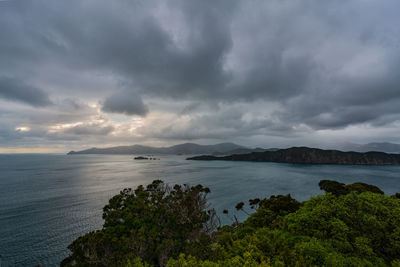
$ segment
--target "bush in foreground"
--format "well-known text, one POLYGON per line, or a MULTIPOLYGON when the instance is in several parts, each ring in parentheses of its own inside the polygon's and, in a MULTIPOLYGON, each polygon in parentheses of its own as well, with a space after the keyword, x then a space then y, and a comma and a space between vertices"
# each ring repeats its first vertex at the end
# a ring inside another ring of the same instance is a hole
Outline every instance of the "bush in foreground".
POLYGON ((120 266, 137 257, 141 258, 144 262, 155 265, 164 265, 170 257, 177 257, 181 252, 192 253, 197 256, 206 255, 207 246, 211 239, 211 235, 216 229, 214 220, 216 216, 214 210, 207 210, 206 194, 210 191, 200 185, 192 187, 185 185, 176 185, 172 188, 161 181, 157 180, 146 187, 140 186, 135 190, 127 189, 110 199, 109 204, 104 207, 103 219, 105 220, 102 230, 89 233, 75 240, 69 247, 73 254, 61 263, 65 266, 73 265, 104 266, 120 266))
MULTIPOLYGON (((141 186, 134 191, 127 189, 111 199, 109 204, 104 208, 105 223, 103 229, 86 235, 77 239, 69 247, 73 253, 62 262, 63 266, 190 266, 377 266, 400 266, 400 198, 386 196, 378 187, 361 183, 346 185, 324 179, 320 184, 327 194, 314 197, 302 203, 298 202, 289 195, 283 196, 274 196, 262 200, 256 199, 250 200, 249 206, 257 209, 242 223, 235 221, 233 225, 216 228, 218 224, 213 210, 208 210, 206 196, 209 190, 201 186, 192 187, 176 185, 172 188, 157 180, 145 188, 141 186)), ((244 210, 245 203, 241 202, 236 206, 237 210, 244 210)), ((223 212, 228 215, 228 211, 223 212)))

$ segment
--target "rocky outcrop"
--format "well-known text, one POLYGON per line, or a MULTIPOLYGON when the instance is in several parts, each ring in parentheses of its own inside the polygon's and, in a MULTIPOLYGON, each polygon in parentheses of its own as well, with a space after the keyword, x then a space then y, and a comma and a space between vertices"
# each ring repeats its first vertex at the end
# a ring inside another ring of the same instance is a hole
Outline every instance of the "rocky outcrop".
POLYGON ((149 157, 139 156, 138 157, 134 157, 134 160, 160 160, 160 158, 153 157, 149 157))

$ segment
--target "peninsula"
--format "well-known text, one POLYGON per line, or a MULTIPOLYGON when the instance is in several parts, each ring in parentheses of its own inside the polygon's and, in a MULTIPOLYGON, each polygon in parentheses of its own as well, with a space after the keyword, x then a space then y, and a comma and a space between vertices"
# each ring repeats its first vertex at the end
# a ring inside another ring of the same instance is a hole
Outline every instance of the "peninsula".
POLYGON ((245 154, 235 154, 228 156, 223 156, 219 157, 210 155, 206 155, 187 158, 187 160, 215 160, 238 161, 269 162, 308 164, 330 164, 353 165, 400 165, 400 154, 390 154, 382 152, 374 152, 374 151, 362 153, 358 152, 345 152, 337 150, 327 150, 305 147, 293 147, 286 149, 281 149, 274 151, 256 152, 245 154))

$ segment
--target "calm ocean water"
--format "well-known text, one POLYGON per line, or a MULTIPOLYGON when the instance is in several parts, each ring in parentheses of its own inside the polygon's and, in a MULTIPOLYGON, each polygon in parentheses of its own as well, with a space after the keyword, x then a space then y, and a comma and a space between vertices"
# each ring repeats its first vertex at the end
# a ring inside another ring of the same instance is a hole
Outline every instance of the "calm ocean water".
POLYGON ((0 254, 2 258, 2 266, 33 266, 37 264, 44 266, 57 266, 62 259, 68 255, 67 246, 77 237, 92 230, 102 228, 102 208, 110 198, 124 188, 150 183, 153 179, 161 179, 169 183, 202 184, 211 188, 209 199, 213 207, 220 212, 224 209, 233 210, 235 203, 257 197, 267 197, 273 194, 290 194, 299 200, 305 200, 314 195, 321 194, 317 182, 322 179, 333 179, 347 183, 360 181, 377 185, 389 195, 400 191, 400 166, 356 166, 304 165, 268 163, 208 161, 186 161, 184 156, 160 156, 160 161, 134 161, 132 156, 120 155, 0 155, 0 254))

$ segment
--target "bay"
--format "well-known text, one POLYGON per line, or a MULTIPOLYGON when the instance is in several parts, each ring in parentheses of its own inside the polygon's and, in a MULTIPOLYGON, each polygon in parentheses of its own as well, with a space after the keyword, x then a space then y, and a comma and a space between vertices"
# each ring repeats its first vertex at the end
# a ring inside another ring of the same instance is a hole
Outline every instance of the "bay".
MULTIPOLYGON (((60 261, 69 254, 67 246, 76 238, 88 232, 101 228, 103 222, 101 216, 103 207, 111 197, 128 187, 134 188, 141 184, 147 184, 156 179, 160 179, 171 184, 201 184, 210 188, 209 201, 220 215, 223 223, 230 223, 229 218, 222 216, 222 209, 229 209, 233 214, 235 203, 257 197, 261 198, 279 194, 290 194, 298 200, 303 201, 314 195, 322 194, 318 187, 319 179, 331 179, 346 183, 359 181, 376 185, 390 195, 400 191, 400 166, 307 165, 251 162, 209 161, 187 161, 185 156, 157 156, 161 160, 135 161, 131 155, 75 155, 71 156, 47 154, 36 155, 28 154, 0 155, 0 244, 1 266, 33 266, 39 264, 43 266, 58 266, 60 261)), ((241 220, 245 219, 245 214, 239 212, 237 215, 241 220)))

